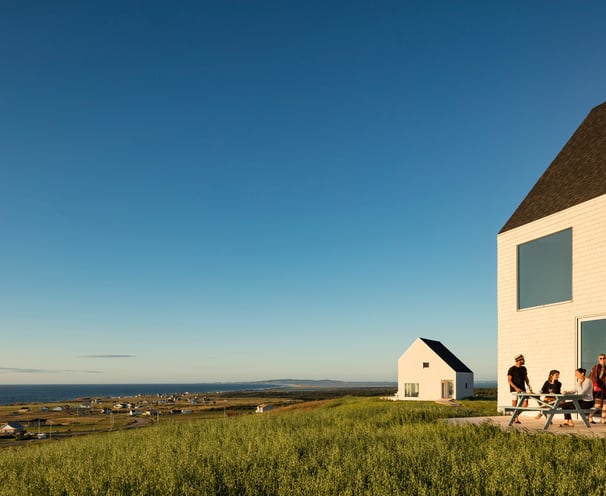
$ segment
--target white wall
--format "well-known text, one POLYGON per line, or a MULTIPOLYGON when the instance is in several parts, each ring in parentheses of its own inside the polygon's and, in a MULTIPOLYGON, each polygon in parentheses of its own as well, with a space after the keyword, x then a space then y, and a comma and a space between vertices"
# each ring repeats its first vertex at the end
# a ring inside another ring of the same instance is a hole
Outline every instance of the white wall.
POLYGON ((500 234, 497 238, 497 251, 498 347, 497 375, 498 379, 498 406, 511 404, 506 375, 508 368, 514 364, 514 357, 520 353, 524 354, 531 384, 534 390, 538 390, 547 378, 550 369, 561 370, 561 379, 564 389, 571 389, 574 383, 574 370, 578 365, 578 340, 577 323, 580 318, 606 316, 606 195, 594 199, 531 223, 500 234), (517 310, 517 245, 557 232, 572 227, 572 256, 573 260, 572 279, 572 301, 521 310, 517 310))
POLYGON ((462 399, 473 396, 474 384, 473 373, 467 373, 460 372, 456 373, 455 388, 455 392, 454 399, 462 399))

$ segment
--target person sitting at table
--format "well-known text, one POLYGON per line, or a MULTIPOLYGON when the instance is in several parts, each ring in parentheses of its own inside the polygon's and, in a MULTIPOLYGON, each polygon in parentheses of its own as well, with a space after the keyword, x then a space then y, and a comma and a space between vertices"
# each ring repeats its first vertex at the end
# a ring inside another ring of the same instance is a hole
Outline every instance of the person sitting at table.
MULTIPOLYGON (((563 392, 566 394, 575 394, 581 396, 578 402, 581 409, 587 409, 592 408, 594 403, 593 394, 593 387, 592 382, 586 375, 586 369, 582 368, 575 369, 576 382, 574 391, 563 392)), ((568 426, 572 427, 574 425, 571 414, 566 413, 564 423, 559 425, 561 427, 568 426)), ((575 409, 575 404, 571 401, 565 401, 560 408, 564 409, 575 409)))
MULTIPOLYGON (((541 389, 540 392, 544 394, 561 394, 561 382, 557 379, 559 379, 560 372, 554 369, 549 372, 548 380, 546 380, 541 389)), ((557 399, 553 396, 545 396, 543 399, 544 402, 548 403, 552 403, 557 399)), ((544 413, 543 412, 539 412, 535 419, 540 419, 544 413)))

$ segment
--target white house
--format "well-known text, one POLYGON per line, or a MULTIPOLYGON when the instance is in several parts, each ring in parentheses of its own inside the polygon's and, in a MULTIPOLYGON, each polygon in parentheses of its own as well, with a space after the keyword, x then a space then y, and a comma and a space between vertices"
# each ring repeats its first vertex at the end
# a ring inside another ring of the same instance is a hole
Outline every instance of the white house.
POLYGON ((606 352, 606 102, 591 111, 502 228, 497 237, 498 366, 498 405, 503 406, 511 403, 506 374, 518 353, 524 354, 531 384, 535 391, 539 389, 552 369, 560 370, 564 389, 570 389, 574 383, 574 369, 581 366, 589 370, 601 352, 606 352))
POLYGON ((402 354, 398 361, 398 391, 395 399, 404 400, 420 400, 457 399, 473 396, 473 372, 439 341, 422 338, 417 338, 413 344, 402 354))
POLYGON ((256 413, 263 413, 269 411, 273 409, 273 406, 268 404, 261 404, 256 407, 256 413))
POLYGON ((17 436, 22 434, 26 432, 26 429, 18 422, 5 422, 0 427, 0 435, 7 436, 17 436))

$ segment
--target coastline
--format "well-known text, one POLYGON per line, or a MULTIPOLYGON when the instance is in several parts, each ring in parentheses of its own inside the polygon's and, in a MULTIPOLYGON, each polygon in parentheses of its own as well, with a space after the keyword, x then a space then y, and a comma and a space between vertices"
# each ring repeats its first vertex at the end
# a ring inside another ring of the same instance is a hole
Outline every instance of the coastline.
POLYGON ((388 382, 347 382, 327 380, 306 380, 281 379, 276 380, 245 382, 141 384, 40 384, 0 385, 0 405, 39 403, 51 403, 75 401, 82 398, 118 398, 144 396, 154 396, 174 394, 243 394, 247 396, 272 391, 282 393, 290 391, 364 390, 368 388, 373 389, 397 389, 397 384, 388 382))

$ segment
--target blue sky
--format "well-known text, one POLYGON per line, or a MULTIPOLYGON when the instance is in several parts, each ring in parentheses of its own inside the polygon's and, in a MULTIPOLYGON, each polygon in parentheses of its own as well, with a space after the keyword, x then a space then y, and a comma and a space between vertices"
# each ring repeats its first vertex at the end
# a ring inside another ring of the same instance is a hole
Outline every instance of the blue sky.
POLYGON ((496 379, 496 234, 592 107, 606 100, 604 2, 488 2, 230 1, 211 2, 117 1, 2 2, 0 15, 0 383, 212 382, 288 378, 396 381, 397 359, 418 336, 442 341, 482 379, 496 379))

